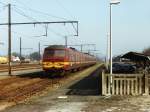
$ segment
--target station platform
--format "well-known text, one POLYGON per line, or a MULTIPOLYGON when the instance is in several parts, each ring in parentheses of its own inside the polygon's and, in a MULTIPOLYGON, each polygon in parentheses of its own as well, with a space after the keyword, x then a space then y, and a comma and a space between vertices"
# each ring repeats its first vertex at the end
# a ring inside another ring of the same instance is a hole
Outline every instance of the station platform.
POLYGON ((8 78, 8 77, 21 75, 33 73, 38 73, 44 71, 41 69, 32 69, 28 70, 24 70, 16 71, 12 71, 12 74, 10 75, 9 76, 8 72, 4 72, 0 73, 0 79, 8 78))

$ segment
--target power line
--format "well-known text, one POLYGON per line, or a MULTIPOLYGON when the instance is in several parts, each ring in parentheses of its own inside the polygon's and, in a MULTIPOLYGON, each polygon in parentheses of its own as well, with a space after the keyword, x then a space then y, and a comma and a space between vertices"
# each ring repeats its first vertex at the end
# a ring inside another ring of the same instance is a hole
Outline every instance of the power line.
MULTIPOLYGON (((18 39, 19 37, 22 37, 22 38, 28 38, 28 39, 35 40, 36 37, 38 37, 38 36, 29 36, 29 35, 23 34, 12 30, 12 33, 13 33, 15 34, 18 35, 18 39)), ((38 40, 42 42, 48 42, 48 41, 41 40, 39 37, 38 40)), ((1 30, 5 30, 5 29, 1 29, 1 30)), ((43 37, 41 36, 41 37, 43 37)), ((40 37, 40 36, 39 36, 40 37)))
MULTIPOLYGON (((12 31, 13 33, 18 35, 18 39, 19 37, 31 39, 35 41, 35 37, 37 39, 36 37, 38 36, 31 36, 24 34, 22 34, 18 32, 12 31)), ((40 40, 42 39, 38 38, 38 41, 46 43, 49 41, 40 40)), ((39 35, 39 37, 40 37, 40 36, 39 35)))
POLYGON ((27 10, 31 11, 32 12, 37 13, 51 17, 65 20, 69 20, 68 19, 61 17, 60 17, 47 13, 36 10, 29 7, 27 5, 20 1, 16 0, 13 0, 24 6, 26 7, 23 7, 19 6, 19 7, 24 9, 27 10))
MULTIPOLYGON (((16 7, 14 11, 17 12, 19 14, 27 18, 30 20, 31 19, 32 21, 36 21, 38 23, 38 21, 32 17, 31 17, 25 14, 23 11, 21 11, 20 9, 16 10, 17 8, 16 7), (18 10, 19 10, 19 11, 18 10), (19 11, 20 11, 20 12, 19 11)), ((54 31, 55 31, 49 28, 46 29, 55 34, 55 35, 63 37, 63 35, 54 31)), ((49 24, 49 23, 45 23, 45 24, 49 24)), ((45 26, 42 25, 45 28, 45 26)), ((58 23, 57 21, 56 23, 58 23)), ((33 24, 33 23, 30 23, 33 24)), ((22 23, 23 24, 23 23, 22 23)))
POLYGON ((59 0, 55 0, 57 4, 61 7, 62 7, 63 10, 73 19, 75 19, 70 12, 70 11, 67 10, 64 6, 59 0))
POLYGON ((2 2, 0 2, 0 4, 7 6, 5 5, 8 5, 2 2))
MULTIPOLYGON (((12 31, 13 33, 18 35, 18 37, 26 38, 31 39, 35 41, 35 38, 38 36, 31 36, 24 34, 22 34, 18 32, 12 31)), ((41 40, 40 38, 37 39, 41 42, 49 42, 47 41, 41 40)), ((39 35, 39 37, 40 37, 40 36, 39 35)))
POLYGON ((73 36, 78 36, 79 35, 78 32, 78 23, 77 26, 77 30, 75 27, 73 23, 72 24, 72 25, 74 29, 77 33, 77 34, 73 36))
POLYGON ((3 7, 2 8, 0 11, 0 13, 6 9, 3 7))
POLYGON ((0 2, 0 4, 4 5, 1 7, 0 8, 2 8, 0 11, 1 12, 5 10, 7 8, 5 7, 9 5, 4 4, 6 3, 0 2))
MULTIPOLYGON (((23 16, 29 19, 29 20, 36 21, 35 19, 27 15, 22 11, 19 9, 15 7, 14 11, 23 16), (19 11, 20 11, 20 12, 19 13, 19 11)), ((13 8, 12 7, 12 9, 13 9, 13 8)))
MULTIPOLYGON (((25 17, 29 19, 30 20, 31 19, 33 21, 38 21, 32 17, 31 17, 27 15, 21 10, 16 7, 15 8, 15 12, 16 12, 25 17), (20 11, 20 12, 19 13, 19 11, 20 11)), ((47 27, 46 30, 46 37, 47 35, 47 30, 49 30, 53 33, 58 36, 64 37, 65 36, 61 34, 56 32, 53 30, 47 27)), ((72 25, 74 29, 77 33, 77 35, 73 35, 75 36, 78 36, 78 24, 77 25, 77 30, 75 27, 73 23, 72 24, 72 25)), ((45 26, 44 27, 45 29, 45 26)))
POLYGON ((69 31, 66 26, 65 24, 65 29, 68 34, 67 36, 70 35, 69 31))
POLYGON ((15 34, 19 34, 17 35, 22 36, 30 39, 34 39, 35 40, 35 38, 34 38, 35 36, 31 36, 24 34, 19 33, 14 31, 11 31, 15 34))

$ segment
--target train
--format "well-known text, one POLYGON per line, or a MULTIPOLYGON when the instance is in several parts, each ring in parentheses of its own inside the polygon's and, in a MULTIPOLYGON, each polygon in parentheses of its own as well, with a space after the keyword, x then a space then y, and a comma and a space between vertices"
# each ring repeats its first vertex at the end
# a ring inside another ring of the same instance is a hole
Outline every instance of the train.
POLYGON ((48 72, 52 71, 50 72, 57 72, 57 71, 61 72, 72 71, 76 71, 86 67, 91 66, 95 64, 96 64, 96 57, 93 55, 91 55, 87 53, 83 53, 78 51, 74 48, 67 48, 63 45, 51 45, 47 47, 44 50, 42 61, 42 67, 44 71, 48 72))

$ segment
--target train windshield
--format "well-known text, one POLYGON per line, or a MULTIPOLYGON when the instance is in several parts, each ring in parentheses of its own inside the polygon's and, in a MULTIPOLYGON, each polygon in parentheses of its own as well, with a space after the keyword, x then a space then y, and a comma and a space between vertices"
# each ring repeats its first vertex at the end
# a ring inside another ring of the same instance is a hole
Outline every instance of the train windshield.
POLYGON ((45 56, 46 54, 49 58, 49 56, 52 57, 64 57, 65 55, 65 50, 45 50, 45 56))

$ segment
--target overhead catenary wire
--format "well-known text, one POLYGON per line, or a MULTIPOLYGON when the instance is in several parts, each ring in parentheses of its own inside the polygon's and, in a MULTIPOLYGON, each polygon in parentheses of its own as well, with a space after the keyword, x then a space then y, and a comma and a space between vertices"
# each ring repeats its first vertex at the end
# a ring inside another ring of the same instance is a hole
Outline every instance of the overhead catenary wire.
POLYGON ((27 15, 22 11, 19 9, 15 7, 11 9, 14 9, 14 11, 23 16, 27 18, 32 21, 38 21, 34 19, 34 18, 27 15))
MULTIPOLYGON (((21 15, 29 19, 30 20, 38 22, 37 21, 37 20, 32 17, 31 17, 26 14, 21 10, 17 8, 16 9, 16 5, 12 5, 14 6, 13 7, 12 9, 20 15, 21 15), (15 6, 15 8, 14 7, 15 6)), ((61 34, 53 31, 51 29, 50 31, 59 36, 63 37, 65 36, 61 34)), ((46 30, 50 29, 48 28, 48 26, 46 30)), ((38 37, 40 37, 39 35, 38 37)), ((42 24, 42 26, 43 26, 43 25, 42 24)), ((45 26, 44 27, 45 29, 45 26)))
POLYGON ((68 9, 64 7, 64 6, 59 0, 55 0, 58 5, 68 14, 71 18, 76 20, 76 18, 71 15, 73 14, 71 14, 69 10, 68 12, 68 9))
POLYGON ((36 36, 31 36, 24 34, 14 31, 12 31, 13 33, 18 35, 18 38, 22 37, 23 38, 27 38, 35 41, 35 38, 39 40, 36 40, 44 43, 50 43, 50 41, 46 41, 42 39, 42 41, 39 35, 39 38, 36 38, 36 36))
MULTIPOLYGON (((71 18, 76 20, 76 18, 71 15, 73 14, 69 13, 71 12, 66 9, 68 8, 65 8, 63 4, 58 0, 55 0, 57 4, 61 7, 62 7, 62 8, 71 18)), ((72 25, 74 29, 77 33, 77 35, 73 35, 75 36, 78 36, 78 24, 77 25, 77 30, 75 27, 73 23, 72 24, 72 25)))
POLYGON ((70 36, 69 30, 67 28, 65 24, 64 24, 66 32, 69 34, 65 36, 70 36))
POLYGON ((72 24, 72 25, 74 29, 77 33, 77 34, 73 36, 78 36, 79 35, 78 32, 78 23, 77 26, 77 30, 75 27, 73 23, 72 24))
POLYGON ((0 7, 3 9, 0 9, 0 13, 6 9, 4 7, 0 7))
POLYGON ((15 31, 11 31, 14 33, 19 35, 19 38, 21 36, 26 37, 26 38, 35 40, 35 36, 31 36, 24 34, 19 33, 15 31))
MULTIPOLYGON (((39 22, 37 20, 32 17, 31 17, 27 15, 22 11, 19 9, 15 7, 14 10, 15 12, 29 19, 30 20, 37 22, 39 22), (17 9, 18 9, 18 10, 17 11, 17 9)), ((63 35, 59 33, 56 32, 48 27, 47 30, 48 30, 55 34, 55 35, 63 37, 63 35)), ((42 26, 45 28, 45 26, 43 24, 42 26)))
MULTIPOLYGON (((13 33, 18 35, 17 38, 24 38, 25 39, 25 38, 31 39, 35 41, 35 37, 34 36, 30 36, 25 34, 22 34, 14 31, 12 31, 13 33)), ((50 43, 50 42, 42 40, 39 38, 38 40, 36 40, 37 42, 40 42, 41 44, 43 43, 43 44, 50 43), (41 42, 43 42, 41 43, 41 42)), ((35 50, 33 47, 32 50, 35 50)), ((22 49, 26 49, 26 48, 22 48, 22 49)), ((43 47, 41 49, 43 49, 43 47)), ((27 48, 28 50, 29 48, 27 48)))
MULTIPOLYGON (((16 34, 14 35, 19 35, 14 37, 19 38, 21 37, 25 39, 26 38, 27 40, 27 38, 35 41, 35 38, 39 40, 36 41, 39 41, 43 43, 44 44, 50 43, 50 41, 46 41, 42 39, 41 41, 41 38, 37 38, 34 36, 32 36, 18 32, 12 30, 12 33, 16 34)), ((5 31, 5 29, 0 29, 3 30, 5 31)))
MULTIPOLYGON (((32 20, 32 21, 38 21, 32 17, 28 16, 27 14, 24 13, 25 13, 19 10, 19 11, 17 9, 14 11, 17 12, 19 14, 29 19, 29 20, 32 20)), ((55 33, 56 34, 58 35, 58 33, 55 33)), ((60 33, 59 36, 60 36, 60 33)), ((53 32, 54 33, 54 31, 53 32)), ((10 5, 10 4, 9 4, 10 5)), ((43 25, 42 25, 43 26, 43 25)), ((51 32, 52 32, 52 31, 51 32)), ((62 35, 61 35, 62 36, 62 35)))
MULTIPOLYGON (((12 31, 13 33, 18 35, 18 37, 28 38, 28 39, 31 39, 35 41, 35 37, 37 39, 36 36, 29 36, 30 35, 23 34, 15 31, 12 31)), ((39 37, 37 41, 40 41, 40 42, 48 42, 48 41, 41 40, 39 37)), ((40 37, 40 36, 39 36, 40 37)))
MULTIPOLYGON (((64 18, 51 15, 48 14, 40 11, 34 10, 36 9, 26 8, 29 10, 33 12, 39 13, 42 14, 53 17, 61 19, 67 20, 69 19, 64 18)), ((57 4, 58 4, 67 12, 70 17, 76 20, 72 15, 63 5, 59 0, 56 0, 57 4)), ((74 29, 77 33, 77 35, 74 36, 78 36, 78 33, 78 32, 73 23, 72 24, 72 25, 74 29)), ((21 2, 17 0, 14 1, 17 1, 22 4, 26 6, 26 4, 24 4, 21 2)), ((77 26, 78 28, 78 25, 77 26)))
MULTIPOLYGON (((26 14, 21 10, 20 10, 17 5, 17 8, 16 5, 12 5, 16 7, 14 8, 12 9, 16 10, 14 11, 21 15, 29 19, 29 20, 36 21, 38 21, 32 17, 31 17, 26 14)), ((29 8, 24 7, 24 9, 27 9, 33 12, 34 12, 46 15, 53 17, 55 17, 61 19, 68 20, 64 18, 63 18, 50 15, 46 13, 44 13, 40 11, 38 11, 34 9, 32 9, 28 7, 29 8)), ((53 30, 49 28, 46 28, 46 32, 45 36, 47 36, 47 31, 49 30, 53 33, 58 36, 64 37, 65 36, 61 34, 56 32, 53 30)), ((17 0, 13 0, 16 1, 23 5, 24 6, 26 6, 26 4, 24 4, 24 3, 17 0)), ((74 30, 76 31, 78 30, 74 28, 74 27, 73 25, 74 30)), ((44 27, 45 29, 45 26, 44 27)))
POLYGON ((23 6, 17 6, 26 10, 28 10, 32 12, 37 13, 51 17, 59 19, 67 20, 69 20, 63 17, 60 17, 47 13, 34 9, 29 7, 25 4, 22 2, 18 0, 13 0, 20 4, 23 6))
POLYGON ((4 4, 6 3, 0 2, 0 4, 4 5, 0 7, 0 12, 4 11, 8 5, 4 4))
POLYGON ((0 2, 0 4, 4 5, 4 6, 8 5, 2 2, 0 2))

